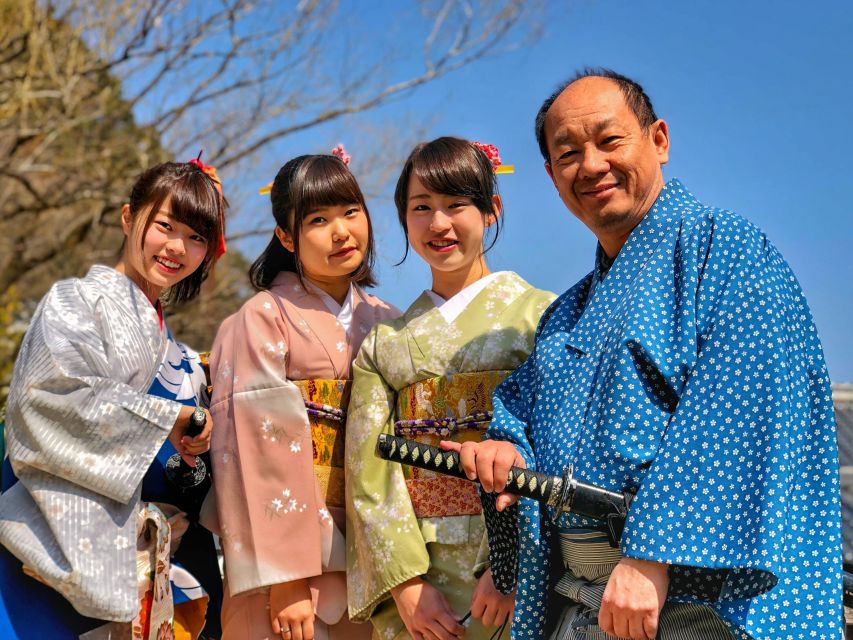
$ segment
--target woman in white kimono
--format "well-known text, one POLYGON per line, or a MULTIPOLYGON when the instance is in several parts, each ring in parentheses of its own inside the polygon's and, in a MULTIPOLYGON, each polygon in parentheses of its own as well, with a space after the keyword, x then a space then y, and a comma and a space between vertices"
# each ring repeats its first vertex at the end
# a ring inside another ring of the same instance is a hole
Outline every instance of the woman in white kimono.
POLYGON ((473 638, 508 637, 508 631, 497 631, 510 617, 514 599, 496 591, 485 560, 484 527, 478 493, 473 483, 439 476, 375 458, 374 451, 379 433, 394 433, 426 442, 480 440, 491 416, 491 394, 497 384, 530 354, 537 322, 554 295, 534 288, 513 272, 490 272, 484 256, 484 235, 499 224, 501 209, 494 172, 500 158, 489 159, 482 145, 454 138, 441 138, 414 148, 396 185, 395 204, 410 246, 431 267, 432 285, 398 319, 378 324, 367 337, 354 364, 354 382, 347 428, 346 457, 349 609, 352 619, 373 621, 375 638, 473 638))
POLYGON ((342 159, 328 154, 296 157, 281 168, 271 188, 272 211, 277 227, 268 247, 253 265, 249 276, 258 293, 220 327, 211 355, 213 390, 211 410, 217 425, 212 444, 218 523, 225 560, 226 594, 222 617, 223 640, 259 640, 276 637, 288 640, 328 639, 355 640, 369 636, 370 625, 351 625, 346 615, 344 528, 343 432, 350 389, 351 360, 373 323, 400 313, 361 288, 372 285, 373 244, 368 210, 356 180, 342 159))
POLYGON ((0 635, 6 639, 102 637, 171 638, 173 609, 169 573, 171 526, 159 508, 140 501, 144 476, 166 440, 191 465, 209 446, 212 422, 205 410, 197 408, 193 390, 166 389, 175 367, 194 358, 172 339, 163 320, 160 295, 165 290, 171 303, 193 299, 216 258, 223 249, 223 199, 213 170, 197 162, 159 164, 140 175, 120 216, 126 238, 116 267, 94 265, 85 277, 60 281, 51 288, 36 310, 18 356, 11 385, 5 433, 10 467, 4 475, 4 492, 0 498, 0 635), (189 423, 207 422, 196 437, 185 436, 189 423))

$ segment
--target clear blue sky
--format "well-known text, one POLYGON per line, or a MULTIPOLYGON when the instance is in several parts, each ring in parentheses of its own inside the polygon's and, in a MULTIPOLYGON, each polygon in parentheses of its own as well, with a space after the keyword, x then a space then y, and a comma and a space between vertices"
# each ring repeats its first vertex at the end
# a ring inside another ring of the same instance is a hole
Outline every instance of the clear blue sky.
MULTIPOLYGON (((403 112, 421 119, 428 138, 449 134, 496 143, 505 162, 516 165, 516 174, 499 177, 506 213, 504 234, 488 259, 493 269, 513 269, 537 286, 561 293, 591 269, 595 243, 593 236, 563 207, 544 171, 532 131, 533 118, 543 98, 564 78, 583 65, 607 65, 642 82, 671 131, 672 152, 665 176, 678 177, 703 202, 735 210, 759 225, 786 256, 799 278, 815 316, 833 381, 853 381, 853 250, 853 181, 846 172, 853 147, 853 72, 853 3, 845 1, 808 3, 756 1, 679 2, 612 0, 550 3, 545 36, 522 50, 480 62, 363 118, 375 124, 403 112)), ((370 202, 380 248, 380 296, 404 308, 429 282, 428 271, 414 254, 400 267, 392 267, 402 254, 402 241, 389 193, 370 202)), ((286 143, 261 168, 272 176, 282 161, 299 152, 315 152, 347 135, 338 128, 286 143)), ((359 149, 351 147, 356 175, 359 149)), ((397 3, 385 2, 384 10, 393 11, 397 3)))

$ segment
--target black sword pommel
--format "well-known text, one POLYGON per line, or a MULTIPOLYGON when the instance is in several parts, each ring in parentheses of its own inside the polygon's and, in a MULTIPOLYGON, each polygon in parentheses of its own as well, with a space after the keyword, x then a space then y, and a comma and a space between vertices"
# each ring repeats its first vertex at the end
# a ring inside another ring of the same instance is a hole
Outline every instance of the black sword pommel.
MULTIPOLYGON (((618 546, 632 494, 612 491, 574 480, 571 466, 567 468, 562 478, 518 467, 512 467, 509 472, 505 491, 544 503, 560 512, 570 512, 604 521, 612 546, 618 546)), ((377 443, 377 455, 381 458, 463 479, 468 477, 460 466, 458 453, 415 441, 387 434, 380 434, 377 443)))

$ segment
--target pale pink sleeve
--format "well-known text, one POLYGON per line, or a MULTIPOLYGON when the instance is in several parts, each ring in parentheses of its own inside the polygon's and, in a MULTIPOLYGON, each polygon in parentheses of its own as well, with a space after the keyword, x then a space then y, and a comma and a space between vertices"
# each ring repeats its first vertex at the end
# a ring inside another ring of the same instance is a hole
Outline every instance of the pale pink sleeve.
POLYGON ((324 562, 324 543, 331 531, 331 520, 317 494, 312 464, 312 444, 309 424, 301 395, 296 387, 286 379, 287 332, 278 307, 269 293, 260 293, 220 327, 211 355, 213 439, 211 448, 215 496, 229 589, 232 594, 322 574, 324 562))

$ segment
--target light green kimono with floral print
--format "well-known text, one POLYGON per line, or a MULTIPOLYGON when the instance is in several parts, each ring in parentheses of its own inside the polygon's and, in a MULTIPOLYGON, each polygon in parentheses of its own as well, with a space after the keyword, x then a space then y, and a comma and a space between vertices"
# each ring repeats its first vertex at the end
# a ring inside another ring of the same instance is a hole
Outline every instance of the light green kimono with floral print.
MULTIPOLYGON (((376 458, 375 447, 379 433, 394 433, 395 409, 398 391, 423 380, 469 372, 515 370, 531 352, 538 320, 555 295, 534 288, 513 272, 503 272, 495 275, 454 320, 448 322, 425 291, 400 318, 377 324, 364 341, 353 367, 353 388, 349 409, 346 438, 347 574, 350 617, 359 621, 372 618, 379 637, 396 638, 402 624, 390 599, 390 589, 416 576, 423 576, 443 593, 460 618, 467 612, 475 582, 474 569, 484 532, 482 515, 469 515, 417 518, 408 490, 402 466, 376 458)), ((465 638, 478 637, 469 628, 465 638)))

